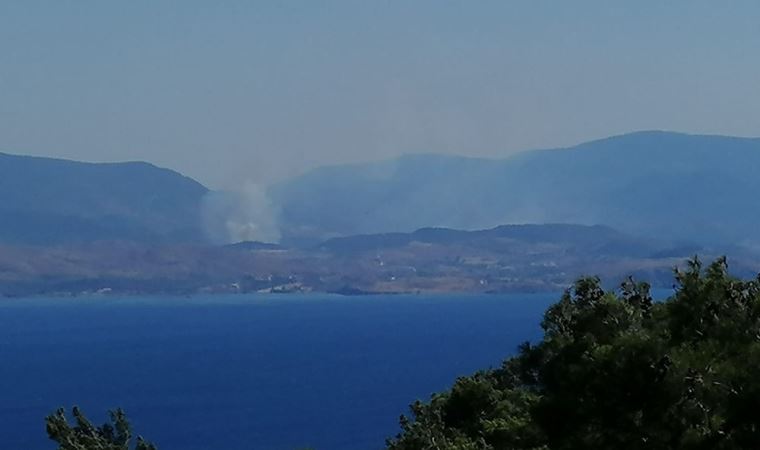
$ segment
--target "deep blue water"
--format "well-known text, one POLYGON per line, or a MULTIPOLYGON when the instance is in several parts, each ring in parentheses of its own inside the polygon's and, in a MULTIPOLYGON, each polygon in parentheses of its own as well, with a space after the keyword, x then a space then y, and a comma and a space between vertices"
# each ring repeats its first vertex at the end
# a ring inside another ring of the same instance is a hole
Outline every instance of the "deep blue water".
POLYGON ((521 341, 538 339, 541 314, 560 294, 529 294, 525 295, 448 297, 406 296, 341 297, 319 296, 234 296, 179 298, 114 298, 5 300, 0 302, 0 436, 4 449, 34 450, 55 448, 45 435, 43 417, 59 406, 79 405, 100 424, 107 409, 120 406, 126 410, 137 432, 155 442, 161 450, 208 450, 295 449, 307 446, 328 450, 382 449, 385 438, 396 433, 398 417, 412 401, 449 386, 457 376, 499 364, 521 341))

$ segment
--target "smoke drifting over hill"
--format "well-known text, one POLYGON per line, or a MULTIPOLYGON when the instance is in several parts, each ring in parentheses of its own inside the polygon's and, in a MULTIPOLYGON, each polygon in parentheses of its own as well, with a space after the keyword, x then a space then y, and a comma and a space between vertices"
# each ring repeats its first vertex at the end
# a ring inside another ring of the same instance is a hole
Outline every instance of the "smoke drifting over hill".
POLYGON ((226 191, 209 192, 203 199, 201 211, 203 226, 208 237, 213 243, 224 244, 247 241, 277 242, 281 239, 276 217, 276 211, 264 190, 254 183, 246 183, 242 190, 234 192, 226 191))

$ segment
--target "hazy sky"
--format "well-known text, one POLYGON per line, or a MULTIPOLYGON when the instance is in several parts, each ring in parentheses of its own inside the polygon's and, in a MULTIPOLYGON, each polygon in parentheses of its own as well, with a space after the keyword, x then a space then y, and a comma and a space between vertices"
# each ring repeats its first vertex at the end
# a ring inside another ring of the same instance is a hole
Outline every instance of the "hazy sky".
POLYGON ((321 164, 383 158, 409 152, 437 152, 495 156, 529 148, 561 146, 631 130, 654 129, 755 136, 760 135, 760 2, 756 1, 429 1, 297 1, 7 0, 0 1, 0 151, 98 161, 145 160, 181 171, 214 188, 237 188, 247 183, 267 183, 321 164))

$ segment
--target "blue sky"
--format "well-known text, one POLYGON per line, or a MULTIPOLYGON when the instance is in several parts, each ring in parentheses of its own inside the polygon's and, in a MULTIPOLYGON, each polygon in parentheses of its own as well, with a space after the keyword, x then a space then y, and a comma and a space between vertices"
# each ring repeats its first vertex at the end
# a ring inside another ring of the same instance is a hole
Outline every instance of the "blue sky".
POLYGON ((760 136, 760 2, 658 1, 271 1, 168 1, 6 0, 0 3, 0 151, 96 161, 145 160, 180 170, 212 187, 237 188, 247 183, 264 184, 324 164, 380 159, 411 152, 436 152, 499 157, 519 150, 570 145, 586 140, 644 128, 748 136, 760 136))

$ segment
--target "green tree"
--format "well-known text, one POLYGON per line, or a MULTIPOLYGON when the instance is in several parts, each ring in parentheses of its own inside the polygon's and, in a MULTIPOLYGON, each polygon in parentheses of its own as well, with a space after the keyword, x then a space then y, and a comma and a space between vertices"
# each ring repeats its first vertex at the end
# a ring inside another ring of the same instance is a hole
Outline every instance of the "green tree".
MULTIPOLYGON (((93 425, 84 415, 78 407, 72 407, 72 414, 75 424, 70 426, 63 407, 46 418, 46 427, 49 438, 58 444, 59 450, 129 450, 132 436, 131 428, 124 412, 120 409, 110 411, 110 422, 98 427, 93 425)), ((154 445, 145 441, 139 435, 136 439, 134 450, 157 450, 154 445)))
POLYGON ((665 302, 652 302, 648 285, 627 280, 617 292, 604 292, 597 278, 581 279, 546 311, 542 324, 544 339, 535 345, 523 343, 516 356, 504 362, 500 368, 457 379, 450 391, 435 394, 429 402, 412 404, 412 418, 401 417, 401 432, 387 443, 390 450, 529 449, 573 450, 578 449, 754 449, 760 447, 760 281, 741 281, 729 276, 725 257, 718 260, 705 269, 695 257, 684 271, 676 271, 677 291, 665 302))

